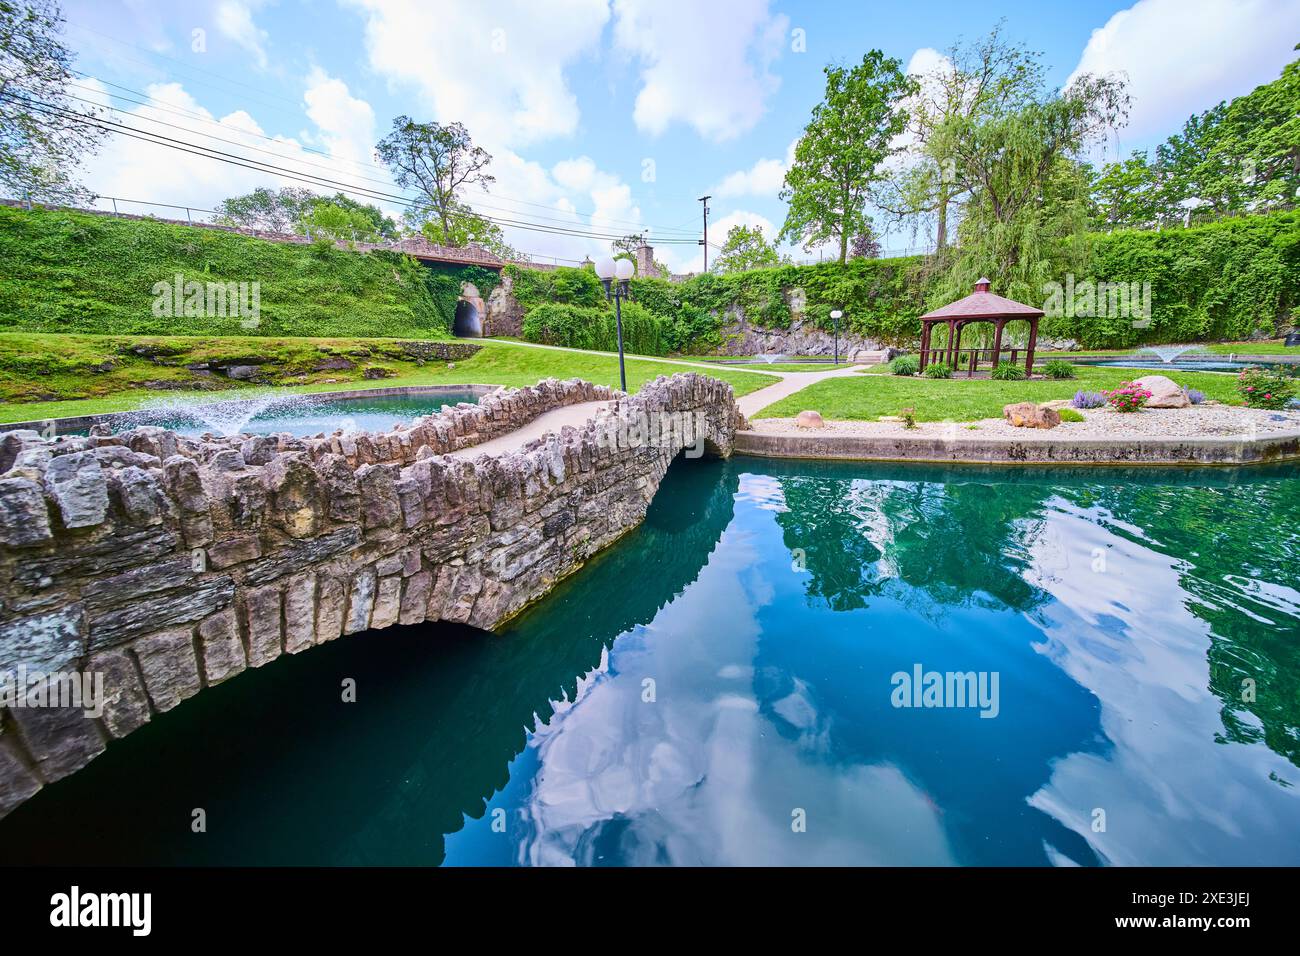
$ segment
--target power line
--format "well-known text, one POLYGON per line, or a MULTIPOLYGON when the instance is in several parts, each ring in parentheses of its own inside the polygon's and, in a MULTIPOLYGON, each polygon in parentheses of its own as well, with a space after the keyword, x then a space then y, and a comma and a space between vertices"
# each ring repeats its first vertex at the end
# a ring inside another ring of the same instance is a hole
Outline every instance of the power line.
MULTIPOLYGON (((421 205, 405 197, 274 165, 267 162, 167 136, 101 117, 92 116, 7 93, 10 98, 20 99, 47 115, 54 115, 131 138, 256 171, 277 175, 316 186, 325 185, 368 198, 382 200, 409 207, 421 205)), ((607 241, 613 241, 624 236, 594 233, 583 229, 546 226, 529 221, 519 221, 484 215, 484 219, 499 225, 552 234, 607 241)), ((688 244, 695 240, 667 238, 664 243, 688 244)))
MULTIPOLYGON (((193 205, 186 205, 97 195, 94 201, 99 202, 108 201, 113 203, 113 211, 103 210, 83 210, 90 212, 116 216, 124 215, 116 203, 127 203, 137 205, 171 209, 182 209, 188 212, 204 213, 218 216, 223 215, 222 211, 209 209, 193 205)), ((586 261, 544 253, 520 250, 520 254, 529 260, 538 259, 579 263, 586 261)), ((221 224, 190 222, 197 227, 213 227, 221 224)), ((373 245, 384 246, 392 244, 387 242, 367 243, 373 245)), ((401 240, 394 243, 400 248, 401 240)), ((232 227, 238 231, 243 227, 232 227)))
MULTIPOLYGON (((109 94, 114 97, 147 108, 189 117, 208 125, 230 130, 228 126, 189 110, 185 110, 169 105, 154 105, 160 101, 146 93, 78 71, 81 76, 153 101, 146 102, 118 94, 109 94)), ((284 160, 324 169, 330 168, 271 150, 262 149, 243 143, 118 108, 110 105, 108 108, 118 113, 233 145, 274 156, 284 160)), ((607 217, 597 217, 593 214, 574 213, 589 219, 592 226, 598 228, 597 222, 606 223, 614 226, 627 225, 654 232, 657 236, 661 233, 685 235, 689 232, 679 227, 661 228, 633 221, 607 217)), ((345 162, 364 169, 375 168, 361 161, 299 144, 300 149, 340 162, 345 162)), ((492 193, 492 199, 554 211, 554 206, 514 198, 492 193)), ((478 201, 475 206, 520 216, 519 211, 478 201)), ((273 142, 284 142, 264 133, 236 129, 240 133, 273 142)), ((71 98, 92 106, 99 106, 97 102, 69 94, 71 98)), ((565 223, 571 220, 534 215, 533 218, 565 223)), ((365 180, 387 186, 387 181, 354 174, 365 180)), ((88 92, 97 92, 94 88, 75 83, 70 85, 88 92)))

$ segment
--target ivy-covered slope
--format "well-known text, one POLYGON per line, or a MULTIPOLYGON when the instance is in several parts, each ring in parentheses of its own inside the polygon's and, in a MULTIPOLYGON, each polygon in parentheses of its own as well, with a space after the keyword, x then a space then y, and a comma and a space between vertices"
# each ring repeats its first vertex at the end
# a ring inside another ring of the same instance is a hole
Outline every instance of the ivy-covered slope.
POLYGON ((53 210, 24 210, 0 206, 0 331, 149 335, 261 336, 448 337, 462 280, 473 281, 485 296, 497 282, 496 273, 476 267, 431 269, 406 256, 387 252, 358 253, 326 244, 284 244, 212 229, 53 210), (182 308, 155 315, 156 283, 174 285, 176 275, 202 283, 258 283, 260 321, 252 328, 231 308, 226 317, 186 316, 182 308))
MULTIPOLYGON (((1074 282, 1151 283, 1151 323, 1135 326, 1131 316, 1063 315, 1046 317, 1040 330, 1043 336, 1074 339, 1089 348, 1114 348, 1145 344, 1246 339, 1255 334, 1273 336, 1294 323, 1293 312, 1300 303, 1300 212, 1234 218, 1188 229, 1089 234, 1081 271, 1073 274, 1074 282)), ((790 303, 802 299, 805 319, 829 331, 831 309, 841 308, 849 331, 893 345, 914 345, 920 333, 918 317, 935 306, 936 264, 924 256, 772 268, 722 276, 700 275, 678 284, 658 279, 633 279, 633 297, 655 315, 694 329, 696 347, 718 342, 729 311, 738 308, 753 326, 786 329, 794 318, 790 303), (699 321, 701 311, 710 318, 702 327, 699 321)), ((1028 303, 1042 307, 1050 295, 1045 288, 1042 301, 1028 303)), ((1067 275, 1057 277, 1064 287, 1067 275)))

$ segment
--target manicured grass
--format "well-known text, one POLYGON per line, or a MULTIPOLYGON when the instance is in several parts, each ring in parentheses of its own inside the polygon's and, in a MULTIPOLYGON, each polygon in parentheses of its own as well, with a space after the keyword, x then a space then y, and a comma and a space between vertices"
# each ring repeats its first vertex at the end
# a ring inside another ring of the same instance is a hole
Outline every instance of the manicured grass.
MULTIPOLYGON (((1075 380, 1041 380, 1009 382, 959 379, 944 380, 884 375, 849 376, 821 381, 761 410, 754 418, 791 417, 806 409, 818 410, 825 418, 871 420, 883 415, 897 415, 900 409, 911 405, 918 421, 968 421, 1001 416, 1003 405, 1020 401, 1040 402, 1071 397, 1079 390, 1096 391, 1115 388, 1120 382, 1155 372, 1112 368, 1078 367, 1075 380)), ((1167 375, 1177 383, 1202 390, 1208 399, 1237 403, 1235 375, 1200 372, 1174 372, 1167 375)))
POLYGON ((1260 355, 1287 355, 1300 359, 1300 347, 1286 347, 1279 341, 1255 342, 1244 342, 1216 343, 1197 347, 1200 349, 1217 354, 1260 355))
MULTIPOLYGON (((280 357, 288 366, 308 358, 320 360, 322 344, 347 356, 354 347, 365 347, 371 352, 350 372, 306 373, 307 382, 276 388, 287 393, 317 393, 373 387, 479 383, 521 387, 548 378, 583 378, 596 383, 618 386, 618 358, 598 353, 534 348, 492 341, 471 359, 451 364, 433 362, 422 365, 382 355, 384 340, 233 339, 158 338, 126 340, 138 344, 185 346, 187 352, 174 358, 178 365, 161 366, 141 357, 124 357, 106 340, 122 341, 122 337, 14 334, 0 336, 0 423, 127 411, 158 398, 182 398, 202 402, 234 398, 252 390, 265 391, 267 386, 246 385, 216 376, 209 381, 220 390, 200 391, 143 387, 144 381, 193 381, 183 364, 201 357, 227 357, 224 348, 237 347, 241 352, 280 357), (86 397, 74 400, 12 401, 16 394, 59 394, 64 387, 86 397), (393 373, 391 377, 366 381, 359 368, 380 365, 393 373), (121 365, 106 372, 93 372, 91 366, 107 358, 121 359, 121 365), (320 381, 327 376, 341 381, 320 381)), ((628 387, 634 391, 657 376, 693 371, 729 382, 740 396, 776 382, 776 377, 741 371, 695 369, 645 358, 627 359, 628 387)))

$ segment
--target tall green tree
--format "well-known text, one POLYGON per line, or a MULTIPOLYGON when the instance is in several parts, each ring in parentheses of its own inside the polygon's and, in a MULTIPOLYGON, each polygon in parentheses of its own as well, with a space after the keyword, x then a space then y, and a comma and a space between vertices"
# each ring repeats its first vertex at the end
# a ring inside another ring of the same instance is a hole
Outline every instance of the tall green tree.
POLYGON ((426 218, 417 230, 432 243, 457 247, 478 246, 506 260, 524 260, 524 256, 508 243, 500 226, 473 211, 468 205, 457 202, 451 206, 446 226, 441 218, 426 218))
POLYGON ((1150 163, 1146 151, 1136 151, 1123 161, 1106 163, 1091 181, 1092 216, 1096 227, 1108 231, 1127 228, 1153 228, 1169 222, 1169 214, 1160 168, 1150 163))
POLYGON ((987 274, 1009 296, 1036 302, 1044 283, 1066 269, 1061 256, 1081 256, 1084 243, 1068 241, 1082 237, 1088 226, 1088 176, 1082 158, 1089 147, 1127 118, 1128 98, 1124 83, 1117 78, 1083 75, 1063 91, 1044 90, 1033 102, 1005 113, 954 121, 951 126, 954 160, 971 189, 959 231, 960 247, 953 266, 936 286, 936 297, 945 300, 968 291, 979 274, 987 274))
POLYGON ((1227 216, 1295 209, 1300 201, 1300 59, 1285 66, 1279 78, 1231 101, 1225 101, 1189 118, 1182 129, 1157 147, 1153 162, 1142 151, 1104 166, 1093 184, 1094 217, 1097 228, 1144 228, 1207 222, 1227 216))
POLYGON ((734 225, 730 228, 720 252, 714 260, 713 271, 721 273, 741 272, 759 268, 773 267, 789 261, 787 257, 782 257, 774 244, 766 239, 761 226, 734 225))
POLYGON ((301 187, 283 187, 277 190, 258 186, 250 193, 225 199, 217 204, 215 223, 223 225, 252 229, 258 229, 287 234, 298 234, 301 220, 304 212, 315 195, 308 189, 301 187))
POLYGON ((870 230, 871 220, 865 209, 873 185, 884 176, 884 161, 899 150, 891 143, 907 127, 908 113, 901 108, 902 100, 916 91, 916 84, 902 72, 898 59, 886 58, 880 50, 873 50, 855 67, 827 66, 825 97, 816 107, 795 149, 794 161, 785 177, 781 198, 790 204, 778 241, 800 241, 806 250, 834 240, 839 246, 839 262, 846 262, 851 237, 870 230))
POLYGON ((399 116, 393 122, 392 131, 376 145, 379 158, 389 169, 398 186, 418 192, 417 202, 407 213, 408 220, 432 241, 444 245, 464 245, 478 237, 500 236, 500 231, 490 229, 491 223, 474 213, 465 199, 465 194, 472 186, 484 190, 496 180, 488 171, 493 158, 486 150, 475 145, 463 124, 416 123, 409 116, 399 116))
POLYGON ((953 137, 958 133, 957 125, 1003 114, 1030 102, 1042 87, 1045 70, 1038 54, 1008 40, 1003 34, 1003 24, 999 22, 987 36, 970 43, 953 43, 942 62, 927 73, 916 76, 916 93, 907 100, 909 144, 905 169, 883 181, 872 200, 898 223, 910 222, 914 228, 933 222, 937 251, 942 252, 949 243, 950 212, 973 188, 956 160, 953 137))
POLYGON ((285 187, 275 190, 265 187, 258 187, 248 194, 227 198, 218 204, 216 220, 218 224, 330 239, 375 242, 398 238, 397 226, 376 206, 362 203, 342 193, 331 196, 318 195, 303 187, 285 187))
POLYGON ((0 189, 10 196, 45 202, 85 201, 93 197, 76 179, 80 164, 99 147, 105 130, 70 113, 97 116, 99 110, 74 101, 66 88, 72 79, 73 55, 60 39, 65 20, 54 0, 0 0, 0 189))
POLYGON ((398 238, 398 229, 394 222, 377 206, 360 202, 338 192, 332 197, 314 196, 306 203, 299 216, 298 227, 303 233, 316 237, 363 242, 380 242, 398 238))

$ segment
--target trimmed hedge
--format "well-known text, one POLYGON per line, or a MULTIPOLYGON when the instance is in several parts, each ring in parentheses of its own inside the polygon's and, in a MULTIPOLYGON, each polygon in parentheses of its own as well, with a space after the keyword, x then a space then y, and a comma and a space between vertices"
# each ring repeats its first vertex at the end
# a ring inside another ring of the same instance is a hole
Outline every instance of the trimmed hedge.
POLYGON ((1127 317, 1048 318, 1041 328, 1046 335, 1074 337, 1087 347, 1125 347, 1142 344, 1243 340, 1258 332, 1271 337, 1293 321, 1293 312, 1300 303, 1300 212, 1232 218, 1192 228, 1155 231, 1128 230, 1090 236, 1089 273, 1099 280, 1151 285, 1151 327, 1136 329, 1127 317))
MULTIPOLYGON (((613 309, 601 309, 561 304, 543 304, 535 307, 526 314, 523 324, 523 335, 526 340, 544 344, 605 351, 617 350, 616 318, 613 309)), ((662 355, 668 352, 663 321, 638 304, 630 302, 622 304, 624 351, 646 355, 662 355)))
MULTIPOLYGON (((1272 337, 1293 322, 1293 313, 1300 301, 1300 212, 1234 218, 1191 228, 1087 235, 1087 275, 1075 275, 1076 286, 1084 281, 1151 284, 1151 325, 1134 328, 1132 316, 1049 316, 1040 324, 1041 336, 1076 339, 1086 348, 1120 348, 1143 344, 1246 339, 1257 332, 1272 337)), ((937 283, 934 262, 923 257, 913 257, 780 267, 726 275, 699 275, 679 284, 652 278, 632 279, 633 297, 658 317, 671 322, 686 308, 708 312, 715 327, 695 330, 696 341, 718 340, 732 315, 742 312, 752 326, 787 329, 794 317, 790 302, 803 294, 803 320, 828 331, 832 326, 828 313, 837 307, 845 311, 842 330, 893 345, 914 346, 920 335, 919 316, 941 302, 930 301, 937 283)))

